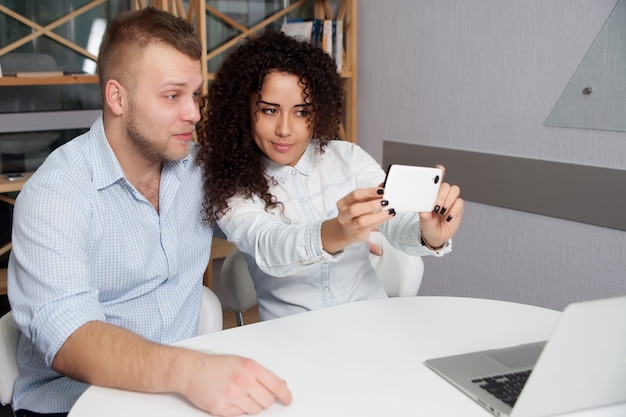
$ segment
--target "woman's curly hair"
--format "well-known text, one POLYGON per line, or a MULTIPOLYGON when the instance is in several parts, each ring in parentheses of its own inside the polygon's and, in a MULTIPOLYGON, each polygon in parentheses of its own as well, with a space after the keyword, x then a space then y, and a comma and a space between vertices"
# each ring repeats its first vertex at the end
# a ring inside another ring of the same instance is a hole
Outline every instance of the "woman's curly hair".
POLYGON ((237 194, 250 198, 257 196, 264 200, 266 209, 275 208, 279 203, 269 191, 269 183, 264 171, 263 154, 253 140, 250 101, 252 94, 260 94, 265 77, 268 73, 276 71, 296 75, 304 85, 306 101, 312 104, 311 120, 312 137, 318 145, 321 152, 330 140, 338 139, 342 115, 343 91, 342 82, 333 59, 321 49, 306 42, 299 41, 280 32, 267 31, 258 36, 250 38, 239 45, 223 62, 209 88, 207 96, 203 98, 201 106, 202 118, 197 127, 198 139, 201 146, 197 161, 204 169, 204 200, 205 220, 212 224, 222 215, 228 211, 228 199, 237 194))

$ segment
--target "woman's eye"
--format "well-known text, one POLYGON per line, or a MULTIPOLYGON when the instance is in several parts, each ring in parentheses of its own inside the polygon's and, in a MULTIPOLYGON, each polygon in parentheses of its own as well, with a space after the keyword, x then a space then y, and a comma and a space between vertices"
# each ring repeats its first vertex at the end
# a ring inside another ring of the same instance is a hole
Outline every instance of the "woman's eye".
POLYGON ((276 110, 273 108, 265 108, 260 110, 262 111, 261 112, 265 114, 271 115, 276 113, 276 110))
POLYGON ((309 111, 305 109, 301 109, 303 110, 298 110, 296 113, 297 116, 301 117, 305 117, 309 115, 309 111))

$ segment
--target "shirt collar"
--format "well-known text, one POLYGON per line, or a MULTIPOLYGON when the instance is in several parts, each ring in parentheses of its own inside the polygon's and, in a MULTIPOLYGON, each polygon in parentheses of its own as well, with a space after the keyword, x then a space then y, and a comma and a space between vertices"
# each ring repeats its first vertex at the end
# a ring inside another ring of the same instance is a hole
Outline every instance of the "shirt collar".
POLYGON ((312 140, 308 145, 300 159, 295 166, 284 165, 276 164, 267 157, 263 157, 266 174, 278 181, 284 183, 289 173, 290 173, 294 170, 303 175, 308 176, 310 171, 314 154, 319 145, 316 141, 312 140))
MULTIPOLYGON (((93 134, 93 139, 91 143, 92 148, 91 155, 93 167, 93 182, 98 190, 103 189, 113 184, 121 179, 125 178, 125 174, 106 137, 101 115, 91 127, 91 131, 93 134)), ((191 151, 186 157, 179 161, 164 162, 163 173, 168 172, 174 173, 177 177, 181 178, 184 170, 189 166, 192 159, 197 152, 197 147, 192 145, 191 151)))

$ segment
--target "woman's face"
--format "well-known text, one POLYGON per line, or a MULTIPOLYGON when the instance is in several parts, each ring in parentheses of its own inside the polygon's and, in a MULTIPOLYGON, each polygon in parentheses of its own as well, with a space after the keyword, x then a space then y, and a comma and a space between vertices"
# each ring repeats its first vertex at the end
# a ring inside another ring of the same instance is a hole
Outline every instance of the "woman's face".
POLYGON ((253 140, 266 156, 276 164, 293 166, 297 164, 311 140, 312 130, 309 122, 312 109, 311 103, 305 104, 304 85, 300 83, 298 76, 281 72, 271 72, 265 78, 262 87, 260 101, 258 95, 253 94, 250 106, 252 125, 253 140))

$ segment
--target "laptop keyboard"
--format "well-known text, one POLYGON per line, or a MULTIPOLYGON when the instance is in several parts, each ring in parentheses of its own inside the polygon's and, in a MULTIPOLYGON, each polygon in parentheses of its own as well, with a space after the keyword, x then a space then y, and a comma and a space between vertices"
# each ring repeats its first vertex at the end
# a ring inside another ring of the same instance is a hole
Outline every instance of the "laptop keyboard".
POLYGON ((520 393, 532 370, 527 370, 518 372, 492 376, 483 378, 473 379, 472 382, 501 400, 502 401, 512 407, 514 406, 520 393))

